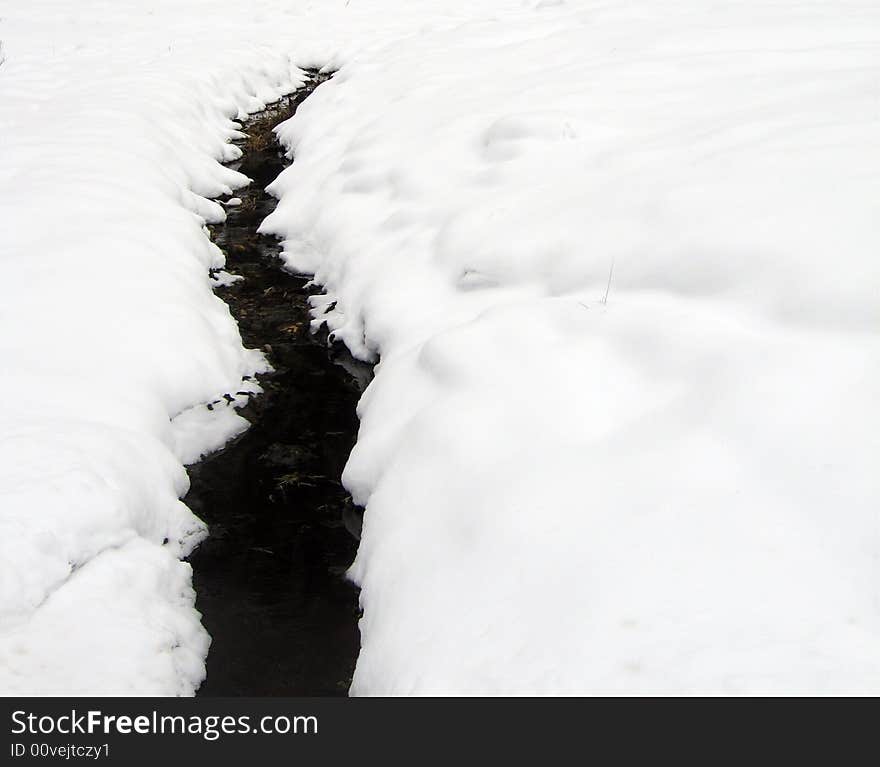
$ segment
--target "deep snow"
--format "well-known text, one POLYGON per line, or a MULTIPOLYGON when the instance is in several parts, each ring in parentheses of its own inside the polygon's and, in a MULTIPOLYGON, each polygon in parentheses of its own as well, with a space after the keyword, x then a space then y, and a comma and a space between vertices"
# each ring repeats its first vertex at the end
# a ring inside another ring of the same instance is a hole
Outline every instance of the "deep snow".
POLYGON ((0 407, 0 692, 190 693, 201 680, 208 639, 193 608, 189 568, 178 560, 204 532, 179 499, 188 485, 182 466, 244 426, 230 409, 211 414, 202 406, 265 364, 245 349, 207 274, 223 262, 201 227, 224 212, 204 198, 230 193, 245 180, 219 164, 233 155, 234 117, 257 108, 298 83, 297 65, 341 68, 278 133, 297 159, 270 188, 282 201, 263 229, 283 236, 288 267, 313 274, 329 293, 314 308, 356 355, 382 360, 359 408, 362 430, 343 480, 366 510, 362 543, 352 573, 363 589, 362 647, 352 693, 880 693, 878 454, 880 175, 880 7, 861 2, 484 2, 214 3, 0 2, 5 61, 0 67, 0 324, 5 396, 0 407))

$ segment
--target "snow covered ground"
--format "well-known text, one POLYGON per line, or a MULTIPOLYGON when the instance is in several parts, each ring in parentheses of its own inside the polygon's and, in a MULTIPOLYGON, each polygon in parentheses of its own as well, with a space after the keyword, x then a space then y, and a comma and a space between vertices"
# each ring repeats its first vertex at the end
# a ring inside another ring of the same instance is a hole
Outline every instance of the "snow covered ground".
POLYGON ((0 376, 0 692, 190 694, 200 682, 209 641, 194 610, 189 568, 178 560, 205 532, 179 499, 188 487, 183 465, 243 428, 242 418, 203 406, 266 364, 257 352, 245 351, 226 307, 212 292, 207 270, 223 263, 201 226, 224 215, 209 199, 245 182, 219 163, 234 156, 235 119, 296 86, 302 65, 340 68, 279 132, 297 160, 271 187, 281 202, 263 228, 284 238, 288 267, 313 274, 329 293, 314 308, 359 357, 382 360, 360 406, 361 433, 343 479, 367 514, 353 576, 363 588, 362 648, 352 689, 355 694, 506 693, 880 693, 880 422, 875 396, 880 387, 880 7, 866 2, 620 2, 487 0, 466 4, 435 0, 99 2, 0 3, 0 265, 0 376))

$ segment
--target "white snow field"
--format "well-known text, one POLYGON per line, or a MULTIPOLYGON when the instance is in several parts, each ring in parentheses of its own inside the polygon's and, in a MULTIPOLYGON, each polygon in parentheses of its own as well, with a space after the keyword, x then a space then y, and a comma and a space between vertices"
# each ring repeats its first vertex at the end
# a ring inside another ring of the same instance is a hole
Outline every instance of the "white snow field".
POLYGON ((232 192, 246 180, 219 164, 235 156, 236 119, 295 88, 306 65, 339 69, 278 132, 297 161, 269 188, 281 201, 262 228, 283 238, 286 265, 326 286, 314 312, 360 358, 382 360, 359 408, 362 428, 343 480, 366 511, 363 539, 351 573, 362 589, 361 649, 352 694, 880 694, 880 33, 880 4, 869 2, 422 0, 284 1, 0 0, 0 376, 0 694, 192 694, 201 682, 210 641, 199 621, 185 555, 205 531, 179 499, 188 488, 184 467, 246 425, 234 412, 203 407, 267 363, 247 349, 207 273, 224 262, 202 228, 225 214, 206 198, 232 192))

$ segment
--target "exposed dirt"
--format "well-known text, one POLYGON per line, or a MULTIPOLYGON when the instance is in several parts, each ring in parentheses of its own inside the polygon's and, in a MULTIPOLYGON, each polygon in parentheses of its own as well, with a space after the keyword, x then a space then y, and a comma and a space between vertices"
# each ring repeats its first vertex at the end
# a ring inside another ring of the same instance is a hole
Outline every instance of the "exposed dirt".
POLYGON ((240 412, 253 424, 242 436, 189 470, 193 486, 184 501, 210 526, 210 537, 191 555, 198 608, 213 640, 201 695, 346 695, 359 648, 357 590, 343 577, 356 552, 361 517, 338 480, 357 434, 356 404, 370 369, 326 345, 326 334, 310 335, 307 280, 282 271, 277 240, 255 232, 276 202, 263 190, 287 164, 271 129, 293 114, 298 104, 327 77, 313 73, 310 84, 245 123, 244 157, 232 165, 254 181, 236 194, 243 204, 230 208, 227 223, 212 227, 212 237, 227 254, 227 270, 246 278, 218 291, 236 317, 246 346, 263 348, 276 371, 259 379, 265 391, 240 412))

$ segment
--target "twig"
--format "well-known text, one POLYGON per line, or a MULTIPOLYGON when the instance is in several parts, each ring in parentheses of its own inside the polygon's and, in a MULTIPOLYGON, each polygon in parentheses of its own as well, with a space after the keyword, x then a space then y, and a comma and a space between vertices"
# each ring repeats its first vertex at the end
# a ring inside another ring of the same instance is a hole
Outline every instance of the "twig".
POLYGON ((612 281, 613 273, 614 270, 615 260, 613 256, 610 268, 609 273, 606 289, 604 296, 601 302, 603 305, 607 305, 607 301, 612 281))

